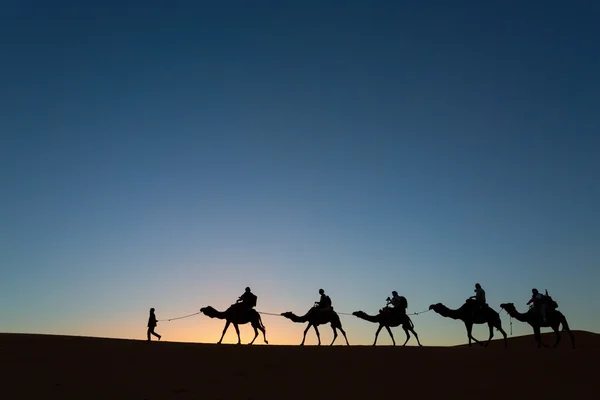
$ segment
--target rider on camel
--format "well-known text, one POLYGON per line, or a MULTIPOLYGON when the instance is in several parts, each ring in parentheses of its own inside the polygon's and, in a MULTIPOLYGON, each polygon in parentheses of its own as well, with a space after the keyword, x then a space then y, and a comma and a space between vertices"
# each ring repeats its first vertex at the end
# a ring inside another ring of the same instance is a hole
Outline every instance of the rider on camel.
POLYGON ((486 295, 484 290, 479 283, 476 283, 474 292, 476 293, 475 295, 470 297, 470 299, 474 299, 480 306, 480 308, 486 305, 486 295))
POLYGON ((469 297, 469 299, 473 299, 475 302, 476 307, 474 307, 473 312, 473 317, 475 317, 476 312, 477 312, 483 309, 487 304, 486 299, 486 295, 484 290, 479 283, 476 283, 474 292, 477 293, 473 296, 469 297))
POLYGON ((240 304, 246 307, 247 307, 248 311, 249 311, 253 310, 251 309, 256 306, 257 296, 251 292, 251 291, 250 287, 246 287, 244 293, 240 296, 236 302, 236 304, 240 304))
POLYGON ((400 313, 405 313, 406 311, 406 305, 402 297, 398 295, 398 292, 394 290, 392 293, 392 299, 388 298, 389 302, 393 307, 392 310, 402 312, 400 313))
POLYGON ((536 288, 532 288, 532 295, 531 299, 527 302, 527 305, 533 303, 534 307, 539 314, 541 318, 543 323, 546 324, 546 317, 544 297, 536 288))
POLYGON ((320 309, 318 310, 322 311, 329 309, 332 309, 332 302, 329 296, 325 294, 324 290, 323 289, 319 289, 320 299, 318 302, 315 302, 315 308, 320 309))

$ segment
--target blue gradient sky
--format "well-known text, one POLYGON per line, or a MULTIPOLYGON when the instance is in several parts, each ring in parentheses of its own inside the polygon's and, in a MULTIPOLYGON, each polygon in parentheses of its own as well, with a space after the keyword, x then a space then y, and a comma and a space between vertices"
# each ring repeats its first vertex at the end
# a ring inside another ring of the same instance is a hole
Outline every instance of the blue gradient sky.
MULTIPOLYGON (((340 312, 363 310, 374 314, 394 288, 407 297, 411 313, 439 302, 458 308, 478 281, 486 288, 489 303, 498 310, 500 302, 515 302, 523 312, 532 287, 551 291, 574 328, 599 332, 600 192, 600 113, 600 7, 597 2, 415 1, 275 1, 171 2, 97 1, 4 1, 0 10, 0 182, 0 331, 55 333, 144 338, 148 307, 156 307, 158 319, 191 313, 208 304, 224 310, 249 284, 259 297, 258 310, 306 312, 323 286, 340 312)), ((224 323, 200 316, 158 325, 166 340, 217 341, 224 323)), ((454 344, 466 341, 463 324, 429 313, 412 318, 424 344, 454 344)), ((271 343, 299 343, 304 327, 278 317, 264 316, 271 343)), ((351 344, 370 344, 377 325, 343 316, 351 344)), ((513 334, 530 333, 530 327, 515 323, 513 334)), ((475 336, 485 337, 488 329, 479 325, 475 336)), ((248 326, 241 328, 244 342, 251 337, 248 326)), ((332 331, 324 326, 322 336, 328 343, 332 331)), ((312 330, 307 343, 316 343, 312 330)))

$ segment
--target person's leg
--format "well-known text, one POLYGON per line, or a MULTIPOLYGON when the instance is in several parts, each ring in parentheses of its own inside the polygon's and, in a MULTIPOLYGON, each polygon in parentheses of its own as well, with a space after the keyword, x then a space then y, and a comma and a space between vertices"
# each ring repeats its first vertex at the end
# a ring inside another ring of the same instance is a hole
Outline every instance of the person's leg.
POLYGON ((153 335, 159 339, 160 341, 161 336, 154 331, 155 327, 149 327, 148 329, 147 336, 147 340, 150 341, 151 339, 151 335, 153 335))

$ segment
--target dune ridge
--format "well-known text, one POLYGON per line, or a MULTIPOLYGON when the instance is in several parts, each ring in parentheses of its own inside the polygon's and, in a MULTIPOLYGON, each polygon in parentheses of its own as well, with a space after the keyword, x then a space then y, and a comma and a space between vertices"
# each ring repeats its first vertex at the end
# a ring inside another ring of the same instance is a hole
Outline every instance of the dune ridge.
MULTIPOLYGON (((578 347, 573 350, 564 341, 557 349, 538 349, 532 335, 510 337, 508 349, 502 348, 501 341, 493 340, 489 348, 457 346, 446 347, 338 346, 225 345, 172 342, 148 342, 140 340, 34 334, 0 333, 0 359, 3 366, 3 393, 11 399, 48 398, 73 399, 336 399, 367 399, 379 396, 414 395, 423 398, 448 398, 455 395, 464 398, 504 399, 508 397, 542 396, 578 398, 596 396, 594 365, 600 352, 600 334, 574 330, 578 347)), ((544 341, 552 340, 553 333, 544 333, 544 341)))

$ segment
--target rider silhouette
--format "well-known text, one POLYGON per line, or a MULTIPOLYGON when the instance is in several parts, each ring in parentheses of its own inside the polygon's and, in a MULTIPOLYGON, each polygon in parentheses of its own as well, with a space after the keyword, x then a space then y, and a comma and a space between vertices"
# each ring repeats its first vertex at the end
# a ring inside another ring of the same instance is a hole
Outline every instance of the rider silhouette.
POLYGON ((256 306, 257 296, 251 292, 251 291, 250 287, 246 287, 244 293, 240 296, 236 302, 236 304, 240 304, 246 307, 247 307, 248 310, 252 310, 252 308, 256 306))
POLYGON ((393 290, 395 291, 392 291, 392 299, 388 298, 389 302, 393 307, 392 310, 395 311, 399 311, 405 313, 406 311, 406 306, 401 296, 399 296, 397 291, 393 290))
POLYGON ((474 292, 477 293, 473 296, 469 297, 469 299, 473 299, 475 302, 475 307, 473 307, 472 315, 474 319, 476 313, 482 309, 487 305, 486 300, 486 295, 484 290, 479 283, 476 283, 474 292))
POLYGON ((532 288, 532 295, 531 299, 527 302, 527 305, 533 303, 535 309, 538 313, 543 323, 546 324, 546 317, 544 297, 536 288, 532 288))
POLYGON ((324 310, 332 308, 332 303, 330 297, 326 295, 323 289, 319 289, 320 299, 318 302, 315 302, 315 307, 321 310, 324 310))
POLYGON ((479 283, 476 283, 474 292, 476 293, 475 295, 470 297, 470 299, 474 299, 482 308, 486 303, 486 295, 484 290, 479 283))

